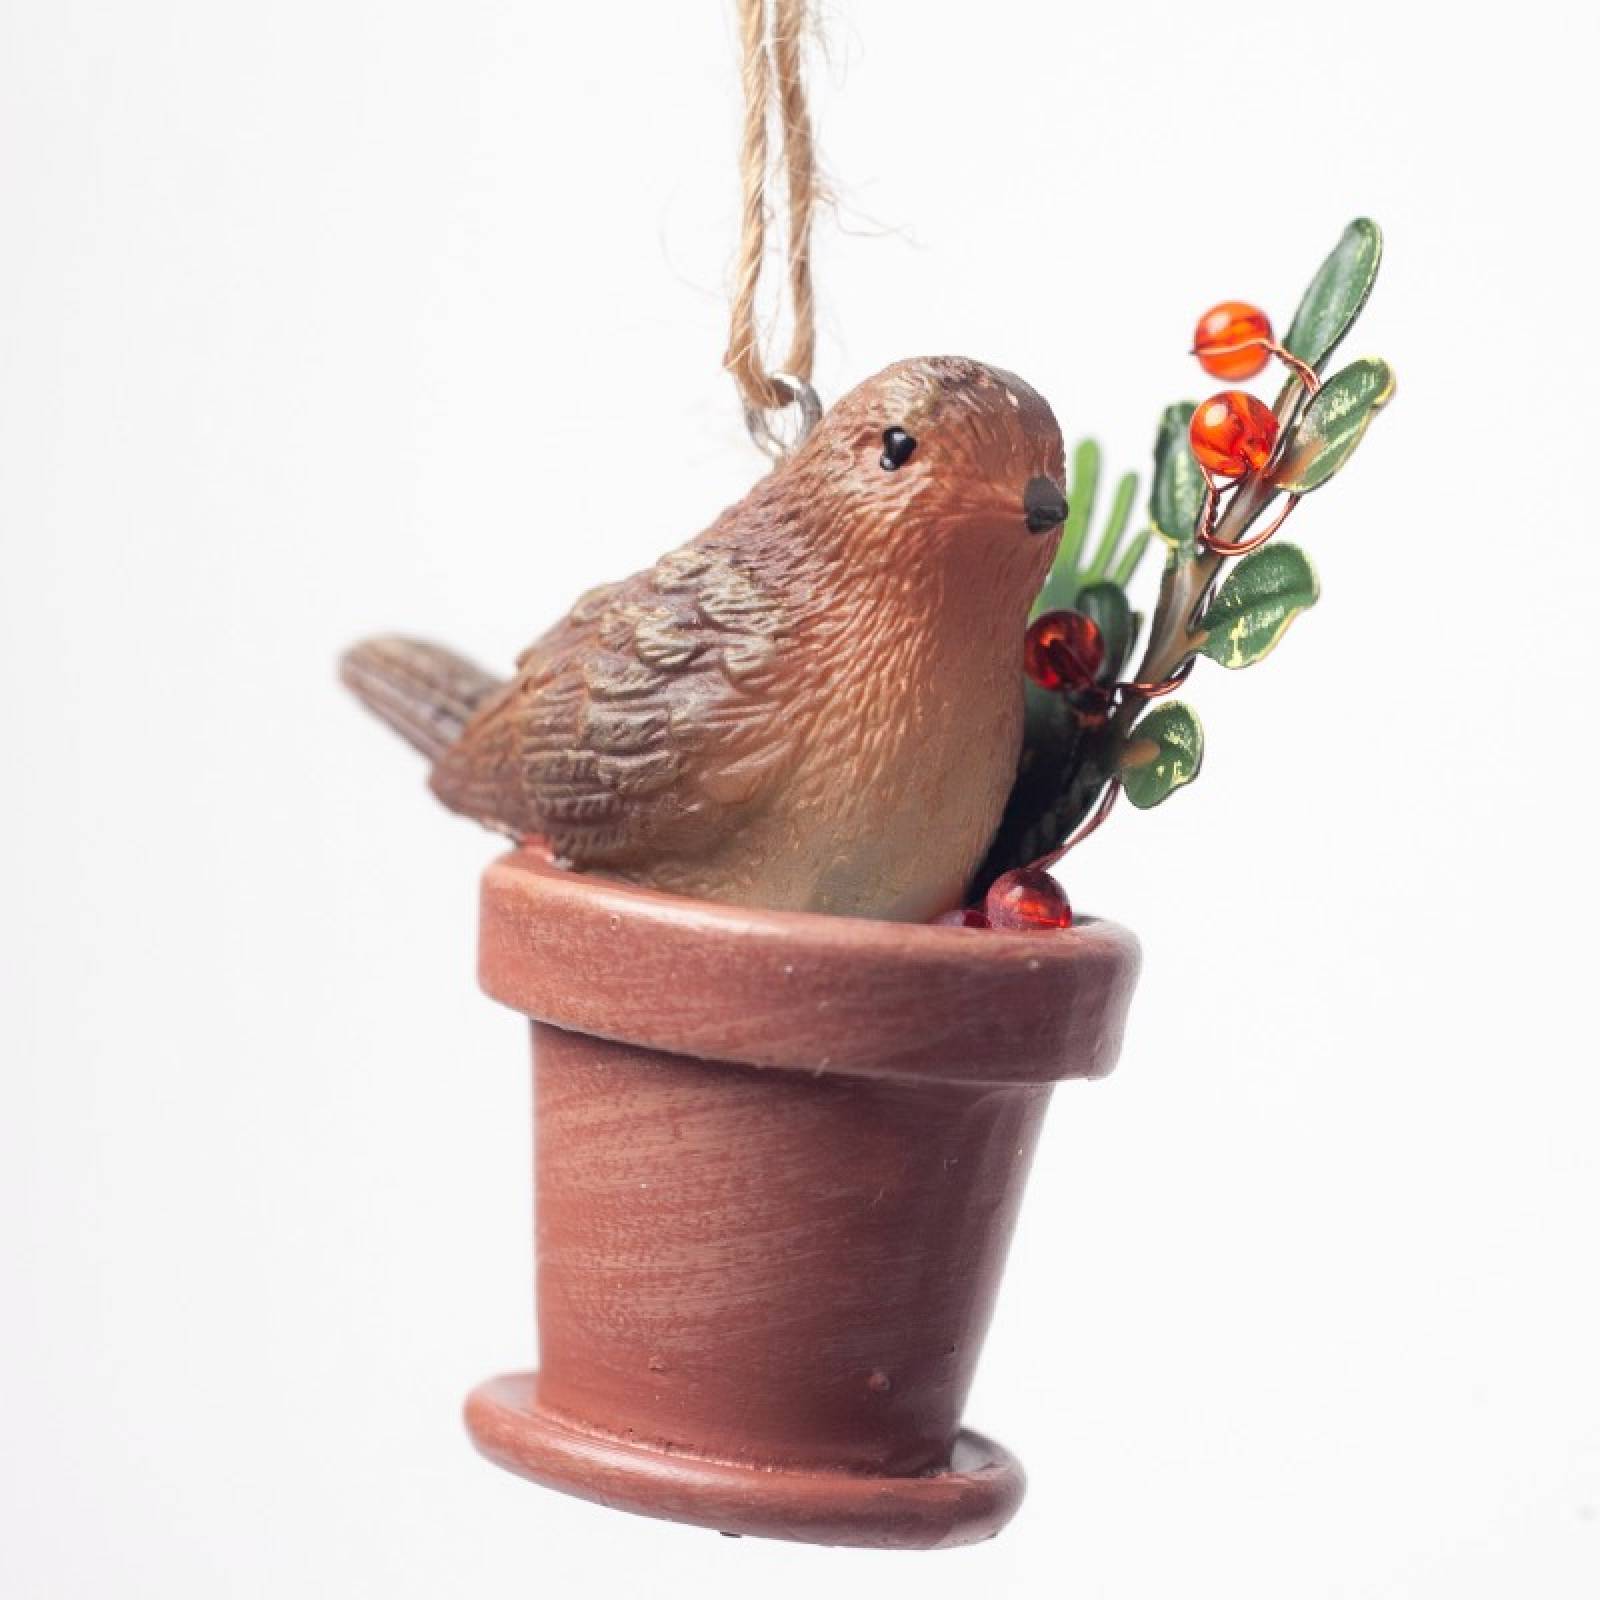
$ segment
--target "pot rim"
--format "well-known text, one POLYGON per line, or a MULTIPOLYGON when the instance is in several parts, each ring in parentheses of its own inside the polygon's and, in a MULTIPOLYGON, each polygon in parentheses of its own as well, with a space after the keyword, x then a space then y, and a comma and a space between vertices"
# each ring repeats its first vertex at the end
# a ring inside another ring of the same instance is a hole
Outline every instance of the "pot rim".
POLYGON ((540 1022, 662 1052, 759 1067, 959 1083, 1045 1084, 1065 1077, 1101 1077, 1114 1066, 1140 955, 1134 935, 1108 920, 1084 918, 1068 931, 1020 932, 901 923, 725 905, 681 897, 558 868, 539 849, 525 846, 490 864, 483 878, 479 977, 487 994, 540 1022))

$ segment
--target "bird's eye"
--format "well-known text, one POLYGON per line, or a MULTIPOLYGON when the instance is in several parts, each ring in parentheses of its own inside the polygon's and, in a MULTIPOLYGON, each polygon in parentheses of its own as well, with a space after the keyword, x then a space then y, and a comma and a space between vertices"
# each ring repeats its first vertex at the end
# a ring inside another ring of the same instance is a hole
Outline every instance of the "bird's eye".
POLYGON ((879 463, 885 471, 894 471, 904 465, 916 449, 917 440, 902 429, 895 426, 885 430, 883 436, 883 448, 879 463))

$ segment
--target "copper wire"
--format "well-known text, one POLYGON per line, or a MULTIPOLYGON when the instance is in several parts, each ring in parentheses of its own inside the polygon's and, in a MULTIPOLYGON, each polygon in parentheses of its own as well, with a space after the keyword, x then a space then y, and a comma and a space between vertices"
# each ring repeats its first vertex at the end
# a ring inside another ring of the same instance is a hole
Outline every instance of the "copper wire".
POLYGON ((1201 471, 1206 483, 1206 493, 1202 508, 1197 536, 1201 543, 1209 541, 1215 530, 1218 512, 1224 495, 1238 489, 1244 480, 1240 479, 1218 485, 1208 470, 1202 467, 1201 471))
POLYGON ((1121 787, 1120 780, 1112 778, 1108 783, 1105 793, 1092 815, 1056 850, 1030 864, 1036 870, 1047 871, 1056 865, 1070 852, 1096 831, 1103 824, 1113 808, 1121 787))
POLYGON ((1202 529, 1198 536, 1200 544, 1211 552, 1226 557, 1242 556, 1260 548, 1280 529, 1302 497, 1297 494, 1291 494, 1281 512, 1265 530, 1249 539, 1231 543, 1217 540, 1211 531, 1202 529))
POLYGON ((1321 382, 1314 370, 1275 340, 1259 337, 1226 346, 1192 347, 1190 353, 1198 357, 1224 356, 1255 348, 1264 348, 1290 368, 1299 378, 1309 395, 1315 395, 1321 387, 1321 382))
POLYGON ((1184 683, 1194 669, 1197 656, 1190 656, 1170 677, 1157 683, 1130 682, 1119 685, 1119 690, 1126 695, 1137 695, 1146 700, 1156 698, 1173 692, 1184 683))

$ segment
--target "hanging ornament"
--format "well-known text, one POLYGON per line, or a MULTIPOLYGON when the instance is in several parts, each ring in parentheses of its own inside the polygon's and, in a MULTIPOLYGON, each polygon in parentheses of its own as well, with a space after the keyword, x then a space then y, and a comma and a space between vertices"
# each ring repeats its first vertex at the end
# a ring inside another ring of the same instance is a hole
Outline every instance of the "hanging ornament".
POLYGON ((1077 448, 1069 507, 1064 441, 1048 403, 1014 374, 962 357, 900 360, 823 408, 813 385, 816 314, 810 238, 818 181, 802 68, 806 0, 738 0, 743 90, 740 232, 725 360, 751 436, 773 465, 745 497, 637 573, 584 593, 500 675, 425 641, 385 636, 354 647, 342 663, 346 683, 429 760, 431 790, 447 807, 519 842, 484 878, 479 972, 486 991, 534 1020, 540 1371, 490 1380, 468 1398, 467 1425, 480 1450, 516 1473, 601 1503, 730 1532, 879 1547, 956 1545, 993 1536, 1022 1498, 1022 1472, 1008 1452, 962 1427, 962 1411, 1050 1083, 1111 1070, 1138 961, 1133 939, 1100 918, 1079 923, 1050 869, 1106 822, 1120 794, 1143 810, 1194 780, 1204 746, 1197 718, 1169 696, 1203 653, 1229 667, 1259 659, 1316 593, 1309 567, 1281 545, 1219 571, 1271 537, 1290 507, 1336 472, 1391 389, 1382 363, 1316 376, 1364 300, 1376 263, 1376 230, 1351 233, 1280 345, 1257 308, 1229 301, 1202 317, 1194 347, 1205 369, 1234 382, 1278 358, 1292 375, 1275 411, 1238 389, 1165 413, 1148 522, 1128 534, 1138 480, 1119 480, 1103 531, 1089 538, 1099 453, 1077 448), (1122 678, 1144 625, 1126 588, 1154 539, 1168 555, 1139 666, 1122 678), (788 339, 763 349, 762 272, 781 255, 788 339), (1255 519, 1280 495, 1285 510, 1259 533, 1255 519))

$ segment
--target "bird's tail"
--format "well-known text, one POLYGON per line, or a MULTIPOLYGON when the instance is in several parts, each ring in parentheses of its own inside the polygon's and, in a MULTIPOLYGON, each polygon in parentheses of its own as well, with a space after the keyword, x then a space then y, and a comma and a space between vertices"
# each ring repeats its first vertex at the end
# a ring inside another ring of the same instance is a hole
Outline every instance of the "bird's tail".
POLYGON ((360 643, 345 653, 340 662, 340 679, 372 711, 434 763, 457 741, 477 707, 502 685, 471 662, 438 645, 399 637, 385 637, 360 643))

